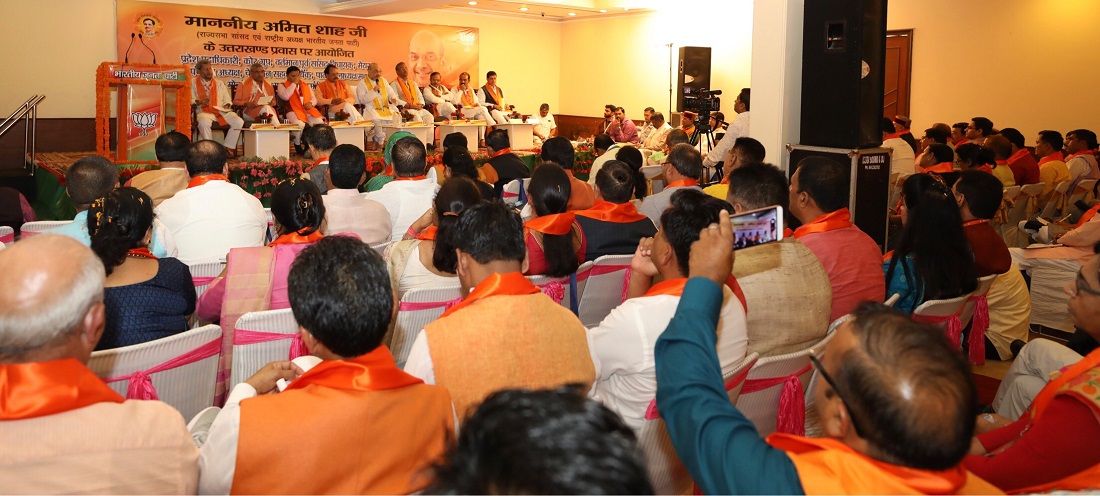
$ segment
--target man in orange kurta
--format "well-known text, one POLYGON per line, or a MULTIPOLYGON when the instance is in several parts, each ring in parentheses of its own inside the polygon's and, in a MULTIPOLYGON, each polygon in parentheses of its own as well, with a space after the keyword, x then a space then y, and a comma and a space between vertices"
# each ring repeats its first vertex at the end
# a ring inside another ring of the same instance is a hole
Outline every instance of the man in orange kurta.
POLYGON ((405 494, 423 489, 430 481, 424 470, 441 455, 455 428, 450 395, 441 387, 431 386, 397 368, 387 347, 381 344, 395 304, 382 257, 356 238, 332 235, 301 251, 288 277, 290 304, 299 327, 301 343, 322 362, 304 372, 295 361, 272 362, 244 382, 235 386, 224 409, 218 414, 201 449, 201 494, 372 494, 376 493, 405 494), (278 388, 280 379, 292 381, 279 394, 266 394, 278 388), (340 284, 331 284, 333 275, 339 275, 340 284))
POLYGON ((328 64, 325 69, 325 80, 318 83, 316 88, 318 95, 317 101, 319 105, 328 106, 328 117, 331 121, 336 117, 336 113, 341 111, 349 116, 345 120, 351 123, 362 121, 363 117, 355 107, 356 101, 356 93, 347 82, 339 78, 339 70, 334 64, 328 64))
POLYGON ((464 416, 493 392, 513 388, 550 388, 579 382, 587 390, 595 381, 595 371, 586 330, 574 314, 542 293, 523 276, 526 252, 521 217, 500 202, 486 202, 465 211, 458 220, 454 242, 458 255, 457 271, 464 294, 469 294, 463 302, 449 309, 436 321, 427 325, 414 342, 405 366, 407 372, 428 382, 446 387, 451 392, 458 415, 464 416))

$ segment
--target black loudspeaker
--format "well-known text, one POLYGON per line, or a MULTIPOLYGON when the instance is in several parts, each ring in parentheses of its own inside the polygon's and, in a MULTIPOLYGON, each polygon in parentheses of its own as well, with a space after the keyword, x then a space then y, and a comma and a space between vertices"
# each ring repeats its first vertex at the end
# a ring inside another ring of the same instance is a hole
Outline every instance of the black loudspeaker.
POLYGON ((711 57, 711 47, 688 47, 679 47, 679 62, 677 80, 676 112, 683 112, 683 96, 687 94, 710 89, 711 57))
POLYGON ((857 149, 844 149, 799 145, 790 147, 789 163, 793 165, 789 170, 789 176, 793 176, 796 169, 794 165, 808 157, 824 157, 843 165, 849 173, 850 187, 849 207, 852 217, 852 222, 874 240, 879 247, 885 251, 888 245, 889 225, 888 213, 890 162, 890 150, 883 148, 857 149))
POLYGON ((886 0, 805 0, 800 144, 841 148, 873 147, 881 145, 881 121, 883 113, 886 22, 886 0))

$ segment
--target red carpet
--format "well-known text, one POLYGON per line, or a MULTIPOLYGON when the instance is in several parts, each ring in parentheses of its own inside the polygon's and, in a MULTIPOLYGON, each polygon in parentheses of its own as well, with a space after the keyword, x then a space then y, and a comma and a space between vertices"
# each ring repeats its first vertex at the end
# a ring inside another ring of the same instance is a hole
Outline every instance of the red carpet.
POLYGON ((998 388, 1000 386, 1001 380, 978 374, 972 374, 976 386, 978 399, 979 404, 986 405, 990 405, 993 401, 998 388))

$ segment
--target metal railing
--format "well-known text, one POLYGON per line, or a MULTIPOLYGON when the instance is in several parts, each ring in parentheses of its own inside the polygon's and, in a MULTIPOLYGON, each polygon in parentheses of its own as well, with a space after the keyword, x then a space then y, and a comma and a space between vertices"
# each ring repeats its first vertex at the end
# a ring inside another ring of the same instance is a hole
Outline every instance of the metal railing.
POLYGON ((33 95, 8 116, 0 125, 0 138, 2 138, 14 127, 19 123, 21 118, 25 124, 25 141, 24 156, 32 166, 30 167, 32 176, 34 171, 35 155, 37 112, 37 105, 47 97, 44 95, 33 95))

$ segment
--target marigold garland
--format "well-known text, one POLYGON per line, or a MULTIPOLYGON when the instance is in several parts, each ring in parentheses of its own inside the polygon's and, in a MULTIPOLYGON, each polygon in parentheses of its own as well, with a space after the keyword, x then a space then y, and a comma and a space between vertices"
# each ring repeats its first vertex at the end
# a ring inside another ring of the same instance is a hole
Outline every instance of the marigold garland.
MULTIPOLYGON (((110 89, 111 85, 134 84, 150 84, 176 89, 176 131, 191 136, 191 99, 189 70, 186 66, 180 65, 102 62, 96 70, 96 121, 95 125, 96 141, 96 153, 107 158, 113 158, 110 149, 110 89), (108 69, 114 65, 123 65, 128 68, 139 70, 156 70, 175 69, 188 76, 185 81, 158 81, 136 78, 117 78, 110 75, 108 69)), ((123 161, 118 164, 147 164, 151 161, 123 161)))

